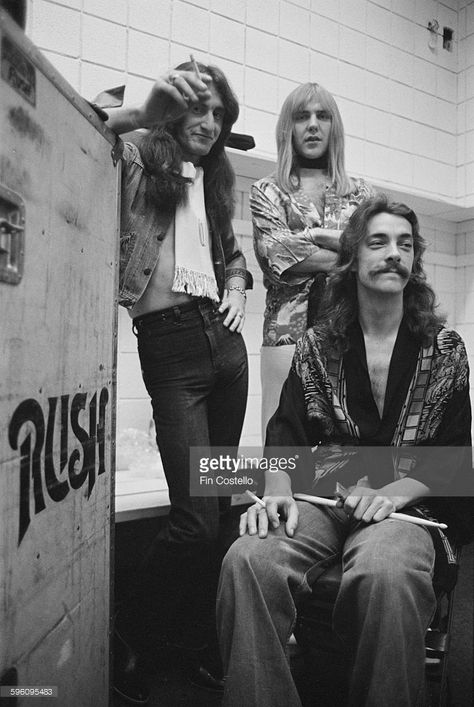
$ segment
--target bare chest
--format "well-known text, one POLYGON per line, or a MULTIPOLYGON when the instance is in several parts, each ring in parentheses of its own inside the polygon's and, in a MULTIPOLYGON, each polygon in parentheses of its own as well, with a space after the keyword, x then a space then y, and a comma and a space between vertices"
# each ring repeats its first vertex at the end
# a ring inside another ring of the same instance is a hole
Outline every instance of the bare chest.
POLYGON ((178 293, 172 292, 172 286, 174 277, 175 259, 175 238, 174 229, 171 229, 166 235, 162 243, 160 250, 160 256, 144 292, 139 300, 131 311, 131 315, 134 317, 140 316, 148 312, 160 310, 172 306, 182 304, 191 300, 190 296, 184 293, 178 293))
POLYGON ((381 418, 383 413, 387 384, 391 358, 395 339, 394 338, 387 341, 366 341, 366 347, 367 365, 371 386, 372 393, 380 416, 381 418))

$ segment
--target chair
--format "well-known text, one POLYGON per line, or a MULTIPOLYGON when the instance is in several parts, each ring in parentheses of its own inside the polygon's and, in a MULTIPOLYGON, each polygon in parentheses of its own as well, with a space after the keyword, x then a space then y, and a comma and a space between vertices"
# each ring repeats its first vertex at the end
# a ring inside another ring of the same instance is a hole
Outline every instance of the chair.
MULTIPOLYGON (((322 568, 321 573, 312 586, 313 594, 299 609, 294 633, 299 650, 293 650, 291 662, 294 678, 300 692, 303 704, 314 704, 317 692, 317 704, 335 707, 341 707, 346 703, 348 664, 343 644, 332 629, 332 610, 338 591, 343 570, 339 563, 326 568, 322 568)), ((436 613, 425 637, 427 693, 430 707, 444 707, 448 704, 449 690, 447 665, 450 645, 450 632, 453 613, 455 586, 448 591, 434 584, 437 601, 436 613)), ((460 562, 461 548, 455 550, 455 562, 457 568, 460 562)))

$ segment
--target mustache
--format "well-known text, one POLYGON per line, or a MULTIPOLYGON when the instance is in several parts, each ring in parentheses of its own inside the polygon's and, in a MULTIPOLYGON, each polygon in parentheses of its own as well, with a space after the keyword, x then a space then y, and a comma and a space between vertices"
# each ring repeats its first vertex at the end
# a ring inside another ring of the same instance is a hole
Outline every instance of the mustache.
POLYGON ((394 272, 400 275, 400 276, 408 279, 410 275, 410 271, 406 267, 399 263, 394 263, 378 269, 373 272, 376 274, 394 272))

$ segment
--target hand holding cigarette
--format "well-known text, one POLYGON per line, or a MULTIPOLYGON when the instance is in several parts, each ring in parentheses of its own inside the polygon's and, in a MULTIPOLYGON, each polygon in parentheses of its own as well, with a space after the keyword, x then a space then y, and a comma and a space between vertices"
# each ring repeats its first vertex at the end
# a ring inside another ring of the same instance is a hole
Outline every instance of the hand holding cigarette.
POLYGON ((298 522, 298 510, 291 493, 274 496, 267 496, 265 501, 257 497, 253 492, 246 490, 246 492, 255 503, 255 505, 248 508, 246 512, 241 515, 239 529, 239 534, 243 535, 247 532, 251 535, 259 534, 257 535, 262 538, 267 536, 269 527, 276 529, 280 524, 280 514, 285 520, 285 530, 288 536, 292 538, 298 522), (262 509, 266 511, 261 513, 262 509))
POLYGON ((254 494, 254 493, 247 489, 246 492, 251 499, 258 505, 259 505, 264 508, 266 507, 266 506, 265 502, 254 494))
POLYGON ((190 61, 192 68, 185 69, 172 69, 163 74, 153 85, 143 104, 135 109, 135 123, 134 128, 149 127, 178 119, 189 109, 190 105, 209 100, 210 96, 209 85, 213 79, 206 73, 201 73, 192 54, 190 61))

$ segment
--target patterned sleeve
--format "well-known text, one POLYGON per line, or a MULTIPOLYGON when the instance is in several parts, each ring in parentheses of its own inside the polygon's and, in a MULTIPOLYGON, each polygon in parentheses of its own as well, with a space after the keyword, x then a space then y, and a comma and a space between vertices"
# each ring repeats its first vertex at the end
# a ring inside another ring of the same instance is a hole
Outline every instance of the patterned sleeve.
POLYGON ((301 380, 293 364, 283 386, 278 408, 267 425, 264 455, 268 458, 275 455, 276 447, 280 456, 292 457, 295 464, 290 473, 293 492, 299 492, 306 491, 312 487, 313 475, 312 446, 315 440, 319 440, 321 435, 317 421, 309 420, 306 414, 303 388, 301 380))
POLYGON ((464 342, 457 332, 450 329, 444 328, 438 333, 437 340, 438 354, 435 372, 432 383, 428 388, 427 395, 430 405, 430 412, 426 422, 426 436, 434 438, 439 446, 462 446, 471 444, 471 415, 469 373, 469 366, 467 354, 464 342))
POLYGON ((431 381, 425 394, 425 403, 427 411, 423 421, 423 440, 420 440, 420 452, 412 476, 426 484, 434 495, 444 495, 463 496, 468 487, 472 493, 474 479, 472 469, 471 438, 471 412, 468 359, 464 343, 458 333, 444 327, 437 336, 438 351, 431 381))
POLYGON ((254 247, 257 259, 262 270, 269 280, 275 283, 283 282, 288 285, 298 285, 312 278, 312 273, 285 273, 290 267, 304 260, 320 248, 311 242, 310 229, 303 222, 299 221, 297 230, 291 229, 283 204, 284 196, 276 186, 269 181, 262 180, 252 186, 250 196, 250 206, 252 215, 254 238, 254 247))
POLYGON ((442 366, 451 378, 451 395, 442 415, 435 444, 444 445, 444 449, 434 448, 433 451, 438 453, 432 467, 437 470, 438 483, 435 487, 436 496, 428 498, 425 503, 432 516, 446 522, 448 526, 447 534, 450 539, 462 545, 471 542, 474 538, 474 476, 471 440, 471 407, 469 389, 469 369, 467 355, 463 341, 455 331, 445 331, 441 334, 447 349, 448 366, 442 366), (448 344, 451 338, 452 350, 448 344))

